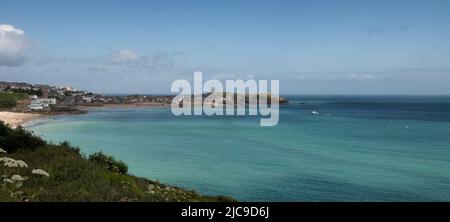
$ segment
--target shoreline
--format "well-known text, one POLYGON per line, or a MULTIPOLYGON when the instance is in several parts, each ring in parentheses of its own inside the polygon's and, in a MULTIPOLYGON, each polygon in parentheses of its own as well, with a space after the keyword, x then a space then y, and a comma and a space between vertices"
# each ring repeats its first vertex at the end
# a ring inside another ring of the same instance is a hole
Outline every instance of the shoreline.
POLYGON ((28 113, 23 113, 4 111, 0 111, 0 120, 9 125, 13 128, 17 128, 20 124, 22 126, 33 121, 43 118, 48 115, 44 114, 28 113))
POLYGON ((160 103, 144 103, 140 104, 108 104, 89 106, 78 106, 75 108, 86 111, 93 109, 113 109, 132 108, 166 108, 170 107, 170 104, 160 103))
POLYGON ((152 104, 106 104, 102 106, 77 106, 76 109, 79 109, 83 113, 65 112, 48 112, 38 113, 20 112, 4 111, 0 111, 0 120, 9 125, 13 128, 17 128, 19 125, 24 126, 38 120, 44 119, 50 116, 65 115, 69 115, 86 114, 89 110, 102 109, 114 109, 137 108, 165 108, 170 107, 170 104, 150 103, 152 104))

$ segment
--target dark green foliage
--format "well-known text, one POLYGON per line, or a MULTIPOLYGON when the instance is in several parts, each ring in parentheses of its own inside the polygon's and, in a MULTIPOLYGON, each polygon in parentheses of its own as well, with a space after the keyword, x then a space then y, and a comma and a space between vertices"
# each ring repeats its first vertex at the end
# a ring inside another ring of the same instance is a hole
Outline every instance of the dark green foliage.
POLYGON ((25 99, 29 96, 27 94, 19 93, 0 93, 0 110, 14 108, 16 105, 17 100, 25 99))
POLYGON ((27 150, 22 150, 12 154, 2 155, 18 160, 23 160, 28 164, 29 168, 11 168, 0 166, 0 175, 5 175, 9 176, 17 174, 27 178, 19 189, 12 189, 2 185, 0 180, 0 201, 153 201, 171 202, 202 201, 235 201, 229 197, 219 196, 202 196, 193 191, 167 185, 154 181, 125 174, 110 171, 104 167, 85 158, 76 149, 55 145, 46 145, 45 147, 31 151, 27 150), (29 173, 33 169, 42 169, 49 173, 49 177, 29 173))
POLYGON ((80 149, 79 147, 75 147, 71 146, 70 142, 66 141, 64 141, 60 143, 60 146, 65 148, 69 148, 71 149, 76 153, 80 154, 80 149))
POLYGON ((128 172, 128 167, 124 162, 116 160, 114 157, 107 155, 100 151, 89 156, 89 160, 106 168, 111 171, 120 173, 125 174, 128 172))
POLYGON ((60 143, 60 145, 66 147, 70 147, 70 145, 71 147, 70 142, 66 141, 64 141, 60 143))
POLYGON ((46 142, 40 138, 25 130, 20 126, 15 129, 12 129, 4 124, 1 120, 0 123, 0 147, 10 153, 15 152, 20 149, 33 150, 46 145, 46 142))
POLYGON ((42 90, 35 90, 29 89, 31 90, 21 89, 8 89, 8 91, 19 94, 22 94, 35 95, 39 97, 42 97, 43 95, 42 90))

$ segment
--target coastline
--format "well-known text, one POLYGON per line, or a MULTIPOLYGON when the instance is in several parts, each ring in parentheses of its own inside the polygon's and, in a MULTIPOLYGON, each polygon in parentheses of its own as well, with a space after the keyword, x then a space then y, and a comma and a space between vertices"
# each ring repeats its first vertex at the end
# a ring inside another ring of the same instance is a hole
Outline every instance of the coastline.
POLYGON ((1 111, 0 114, 0 120, 9 125, 13 128, 17 128, 17 126, 22 125, 22 126, 27 123, 40 119, 46 116, 47 115, 42 114, 30 113, 22 113, 5 111, 1 111))
POLYGON ((70 111, 52 112, 34 113, 22 112, 0 111, 0 121, 10 125, 13 129, 20 125, 23 126, 37 120, 39 120, 49 116, 52 116, 66 114, 82 114, 86 113, 90 110, 95 109, 115 109, 138 108, 165 108, 170 107, 170 104, 158 103, 145 103, 141 104, 106 104, 99 106, 77 106, 75 109, 79 111, 72 110, 70 111))
POLYGON ((164 103, 131 103, 129 104, 106 104, 89 106, 83 105, 85 106, 77 106, 78 109, 82 110, 87 111, 91 109, 105 109, 103 108, 109 109, 113 109, 132 108, 165 108, 170 107, 170 104, 164 103))

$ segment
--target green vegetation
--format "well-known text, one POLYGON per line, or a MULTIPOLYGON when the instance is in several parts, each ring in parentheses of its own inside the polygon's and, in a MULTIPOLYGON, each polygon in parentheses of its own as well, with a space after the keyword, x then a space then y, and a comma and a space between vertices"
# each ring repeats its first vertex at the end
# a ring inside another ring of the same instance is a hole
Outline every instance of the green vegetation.
POLYGON ((10 109, 15 107, 16 105, 17 100, 19 100, 26 99, 28 96, 28 94, 22 93, 0 93, 0 110, 5 109, 10 109))
POLYGON ((22 94, 35 95, 39 97, 42 97, 43 95, 42 90, 33 90, 29 89, 31 90, 21 89, 9 89, 8 91, 19 94, 22 94))
POLYGON ((46 142, 39 138, 33 135, 29 132, 25 130, 20 126, 15 129, 10 128, 1 122, 0 125, 0 147, 8 153, 12 153, 17 151, 21 149, 26 150, 34 150, 40 147, 46 146, 46 142))
POLYGON ((108 169, 108 170, 119 173, 126 174, 128 171, 128 167, 124 162, 116 160, 114 157, 110 156, 107 155, 102 152, 96 152, 98 153, 91 154, 88 159, 93 162, 108 169))
POLYGON ((100 152, 87 157, 77 148, 71 146, 67 141, 57 145, 47 143, 41 139, 20 128, 12 129, 0 122, 0 171, 0 201, 235 201, 227 196, 206 196, 200 195, 195 192, 126 174, 127 170, 126 164, 100 152))

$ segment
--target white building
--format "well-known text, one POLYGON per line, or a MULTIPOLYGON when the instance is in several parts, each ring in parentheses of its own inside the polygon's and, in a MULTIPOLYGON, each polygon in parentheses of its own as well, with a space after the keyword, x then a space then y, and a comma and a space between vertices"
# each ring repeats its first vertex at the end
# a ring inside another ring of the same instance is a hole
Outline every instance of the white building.
POLYGON ((30 109, 33 110, 40 111, 38 110, 43 110, 44 108, 41 104, 37 104, 32 102, 29 106, 30 109))
POLYGON ((45 99, 33 98, 29 107, 32 110, 42 110, 49 107, 51 105, 52 105, 56 104, 56 100, 55 98, 45 99))
POLYGON ((87 103, 91 103, 92 101, 92 97, 84 96, 82 98, 83 102, 87 103))
POLYGON ((78 91, 78 90, 70 86, 63 86, 58 89, 60 89, 65 91, 74 92, 78 91))

